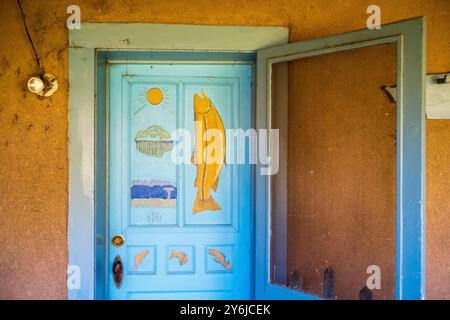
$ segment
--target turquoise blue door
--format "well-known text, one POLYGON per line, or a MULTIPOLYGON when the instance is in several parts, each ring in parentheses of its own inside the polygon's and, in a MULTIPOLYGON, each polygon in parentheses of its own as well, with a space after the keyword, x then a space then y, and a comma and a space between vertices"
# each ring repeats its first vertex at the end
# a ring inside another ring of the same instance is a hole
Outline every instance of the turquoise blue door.
POLYGON ((234 164, 233 157, 237 147, 226 133, 231 129, 249 129, 251 125, 251 91, 252 65, 246 64, 111 64, 109 75, 109 175, 109 226, 108 275, 109 299, 251 299, 252 270, 251 199, 251 175, 250 164, 234 164), (216 158, 224 160, 211 162, 198 160, 196 154, 211 154, 212 142, 223 147, 224 154, 212 153, 216 158), (221 134, 212 139, 208 134, 210 128, 221 134))

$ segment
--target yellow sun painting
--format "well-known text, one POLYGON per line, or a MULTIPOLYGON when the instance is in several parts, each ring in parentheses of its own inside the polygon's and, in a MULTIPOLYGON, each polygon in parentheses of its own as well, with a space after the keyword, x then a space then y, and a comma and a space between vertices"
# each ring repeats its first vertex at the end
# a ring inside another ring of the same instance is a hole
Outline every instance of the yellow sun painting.
POLYGON ((135 115, 146 107, 151 106, 155 107, 160 106, 168 106, 170 99, 170 95, 168 91, 164 88, 153 87, 149 88, 145 86, 140 93, 138 98, 139 104, 139 109, 134 113, 135 115))
POLYGON ((163 93, 161 89, 153 87, 147 91, 147 100, 153 105, 159 105, 163 100, 163 93))

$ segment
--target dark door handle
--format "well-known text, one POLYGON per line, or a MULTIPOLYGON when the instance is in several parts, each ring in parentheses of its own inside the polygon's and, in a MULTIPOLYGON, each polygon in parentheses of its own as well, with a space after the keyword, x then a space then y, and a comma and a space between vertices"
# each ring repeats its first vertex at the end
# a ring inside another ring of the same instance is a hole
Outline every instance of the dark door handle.
POLYGON ((113 278, 116 288, 120 288, 122 284, 124 275, 122 261, 119 255, 116 255, 115 259, 114 259, 112 268, 113 278))

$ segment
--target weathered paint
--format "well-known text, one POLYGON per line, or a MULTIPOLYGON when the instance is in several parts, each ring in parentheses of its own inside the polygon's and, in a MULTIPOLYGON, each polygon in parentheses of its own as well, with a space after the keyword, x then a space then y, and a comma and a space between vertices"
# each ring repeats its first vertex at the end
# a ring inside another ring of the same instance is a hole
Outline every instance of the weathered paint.
POLYGON ((263 28, 244 26, 240 27, 206 26, 154 24, 150 25, 135 23, 131 24, 115 23, 107 24, 108 32, 104 32, 104 26, 100 27, 96 24, 84 23, 80 30, 72 30, 69 35, 69 46, 74 48, 81 47, 94 47, 108 49, 133 49, 174 50, 204 51, 205 47, 201 39, 208 39, 209 51, 253 51, 282 43, 287 35, 283 27, 267 27, 263 28))

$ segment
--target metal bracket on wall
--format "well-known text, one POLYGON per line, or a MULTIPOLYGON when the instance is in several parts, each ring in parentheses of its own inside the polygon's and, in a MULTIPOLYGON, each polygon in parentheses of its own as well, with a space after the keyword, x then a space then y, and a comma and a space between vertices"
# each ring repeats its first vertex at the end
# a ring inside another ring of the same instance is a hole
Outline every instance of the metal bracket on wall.
POLYGON ((391 103, 396 103, 397 99, 397 92, 395 84, 394 86, 382 86, 382 90, 385 92, 391 103))
POLYGON ((450 119, 450 72, 445 74, 436 74, 428 75, 426 81, 426 113, 428 119, 450 119))
MULTIPOLYGON (((443 74, 431 74, 426 76, 426 111, 427 119, 450 119, 450 73, 445 73, 443 74)), ((391 103, 397 103, 397 90, 396 85, 393 86, 382 86, 381 89, 385 92, 391 103)))

